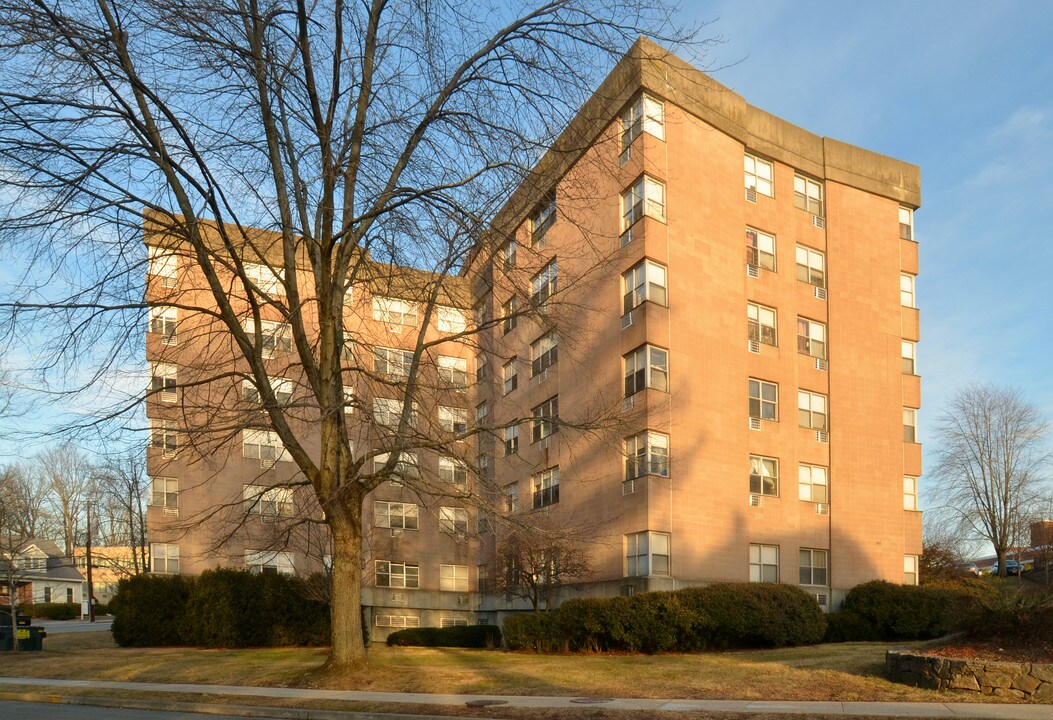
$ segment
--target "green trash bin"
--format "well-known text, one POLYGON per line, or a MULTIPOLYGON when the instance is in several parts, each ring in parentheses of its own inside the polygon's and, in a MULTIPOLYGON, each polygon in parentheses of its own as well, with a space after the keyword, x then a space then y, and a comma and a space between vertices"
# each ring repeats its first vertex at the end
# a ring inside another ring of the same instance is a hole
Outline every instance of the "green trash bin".
POLYGON ((18 627, 19 651, 43 651, 43 638, 46 637, 46 630, 42 627, 18 627))

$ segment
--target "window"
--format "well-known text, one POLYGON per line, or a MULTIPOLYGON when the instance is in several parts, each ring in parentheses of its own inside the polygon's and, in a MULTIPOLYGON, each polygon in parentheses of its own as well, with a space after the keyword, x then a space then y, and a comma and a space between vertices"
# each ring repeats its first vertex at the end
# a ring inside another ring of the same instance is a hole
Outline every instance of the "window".
POLYGON ((52 603, 53 591, 51 587, 44 587, 44 603, 52 603))
POLYGON ((515 239, 511 238, 499 249, 499 255, 505 269, 508 270, 516 266, 517 254, 517 243, 515 239))
POLYGON ((487 401, 484 401, 476 406, 476 412, 475 416, 477 422, 482 422, 486 417, 489 413, 489 406, 487 401))
POLYGON ((245 566, 250 572, 264 574, 276 574, 291 575, 295 573, 293 557, 292 552, 274 552, 251 550, 246 549, 244 555, 245 566))
POLYGON ((66 603, 71 604, 74 602, 74 588, 66 588, 66 603))
POLYGON ((545 401, 532 409, 532 442, 537 442, 546 438, 558 432, 558 426, 555 421, 558 417, 558 396, 555 396, 545 401))
POLYGON ((828 430, 827 399, 825 395, 804 391, 798 391, 798 421, 800 427, 818 430, 828 430))
POLYGON ((539 205, 531 216, 530 221, 531 243, 533 247, 539 248, 544 246, 548 229, 553 225, 556 219, 556 198, 554 192, 548 195, 539 205))
POLYGON ((912 375, 916 375, 916 343, 905 340, 901 342, 902 366, 902 373, 912 375))
POLYGON ((440 427, 444 432, 460 435, 467 432, 468 424, 468 414, 466 409, 441 406, 438 409, 438 418, 440 427))
POLYGON ((904 510, 914 511, 918 511, 918 497, 917 478, 908 476, 903 476, 903 506, 904 510))
POLYGON ((805 210, 817 216, 823 216, 822 185, 817 181, 795 174, 794 183, 795 206, 805 210))
POLYGON ((469 621, 465 618, 450 618, 444 617, 440 619, 440 628, 463 626, 467 626, 469 621))
POLYGON ((826 550, 800 548, 799 553, 799 584, 803 585, 826 586, 828 582, 827 570, 828 566, 828 554, 826 550))
POLYGON ((155 573, 170 574, 178 574, 180 570, 179 561, 179 546, 176 544, 170 544, 150 543, 151 565, 151 572, 155 573))
POLYGON ((918 585, 918 556, 914 555, 904 555, 904 584, 909 585, 918 585))
POLYGON ((396 502, 374 501, 374 526, 380 528, 415 530, 419 528, 418 508, 416 504, 396 502))
POLYGON ((798 352, 815 358, 826 359, 827 355, 826 340, 826 326, 822 323, 804 318, 798 317, 797 322, 797 338, 798 352))
POLYGON ((796 267, 797 279, 820 288, 825 288, 825 254, 799 245, 796 248, 796 267))
POLYGON ((799 499, 803 501, 821 503, 829 502, 828 479, 828 472, 826 467, 802 464, 799 467, 799 499))
POLYGON ((624 157, 628 157, 626 153, 634 140, 644 131, 661 140, 665 140, 664 129, 664 104, 659 100, 645 93, 641 93, 624 109, 621 115, 621 149, 624 157))
POLYGON ((355 392, 353 388, 344 387, 342 390, 343 392, 343 412, 346 414, 353 414, 355 409, 356 401, 355 392))
POLYGON ((400 299, 382 296, 375 296, 372 300, 373 320, 392 325, 402 325, 415 326, 418 321, 416 304, 400 299))
MULTIPOLYGON (((393 484, 401 485, 403 480, 407 479, 418 478, 420 475, 418 459, 415 453, 401 452, 391 471, 391 480, 393 484)), ((382 453, 375 456, 373 460, 373 473, 382 473, 391 456, 391 453, 382 453)))
POLYGON ((777 384, 761 380, 749 378, 749 416, 756 419, 771 420, 777 420, 778 392, 777 384))
POLYGON ((501 325, 503 334, 507 334, 517 327, 518 317, 516 313, 518 304, 517 298, 512 295, 506 302, 502 304, 502 318, 501 325))
POLYGON ((750 302, 748 306, 748 339, 772 346, 777 346, 777 313, 775 309, 765 306, 750 302))
POLYGON ((154 448, 159 448, 167 455, 174 454, 178 446, 178 435, 175 422, 170 420, 164 420, 152 419, 150 422, 151 429, 150 446, 154 448))
POLYGON ((627 313, 646 301, 651 301, 663 306, 667 306, 667 275, 665 267, 649 260, 644 260, 639 263, 622 275, 623 303, 623 314, 627 313))
POLYGON ((665 185, 657 180, 645 175, 638 180, 629 188, 622 193, 622 212, 623 216, 622 229, 627 230, 646 215, 662 221, 666 220, 665 185))
POLYGON ((285 290, 283 283, 284 271, 279 269, 277 272, 266 264, 244 263, 244 271, 249 281, 257 287, 259 291, 265 294, 276 295, 284 294, 285 290))
POLYGON ((502 366, 503 394, 506 395, 518 388, 518 378, 517 361, 514 357, 502 366))
POLYGON ((468 527, 468 514, 467 510, 463 508, 445 507, 440 507, 439 512, 439 527, 442 532, 449 533, 467 533, 468 527))
POLYGON ((376 585, 380 587, 401 588, 419 588, 419 569, 417 565, 377 560, 375 566, 376 585))
POLYGON ((439 457, 439 474, 440 478, 444 483, 463 486, 467 484, 468 478, 468 466, 462 461, 448 457, 439 457))
POLYGON ((558 358, 558 348, 556 335, 553 332, 549 332, 539 338, 532 343, 530 347, 531 361, 531 376, 534 377, 546 370, 557 362, 558 358))
POLYGON ((532 478, 533 482, 533 508, 535 509, 554 504, 559 502, 559 469, 558 466, 543 471, 532 478))
POLYGON ((899 222, 899 234, 901 239, 909 240, 913 240, 913 210, 906 207, 900 206, 898 210, 899 222))
POLYGON ((624 365, 624 385, 625 397, 630 397, 646 388, 650 388, 665 392, 669 392, 668 371, 668 351, 649 345, 643 345, 623 357, 624 365))
POLYGON ((916 428, 917 420, 917 410, 912 408, 903 408, 903 438, 905 443, 917 443, 917 438, 916 428))
MULTIPOLYGON (((391 427, 398 427, 403 410, 403 403, 401 400, 386 398, 374 398, 373 403, 373 419, 376 424, 391 427)), ((415 427, 417 420, 417 403, 413 401, 408 424, 411 427, 415 427)))
POLYGON ((558 269, 557 262, 554 258, 531 279, 531 301, 533 305, 543 308, 549 297, 556 293, 557 287, 557 281, 558 269))
POLYGON ((628 481, 646 475, 669 476, 669 439, 668 435, 652 431, 645 431, 624 439, 625 471, 625 480, 628 481))
POLYGON ((178 399, 177 392, 177 370, 175 365, 164 363, 151 363, 151 388, 152 392, 159 395, 161 401, 166 402, 174 402, 178 399))
POLYGON ((504 439, 505 455, 508 456, 518 452, 518 447, 519 425, 512 425, 505 428, 504 433, 504 439))
MULTIPOLYGON (((269 378, 271 389, 275 396, 277 404, 283 406, 289 405, 291 401, 293 389, 293 380, 277 377, 275 378, 269 378)), ((257 404, 262 403, 261 395, 253 380, 247 379, 242 381, 243 395, 243 399, 247 402, 257 404)))
POLYGON ((504 508, 505 512, 512 513, 518 512, 519 508, 519 486, 517 482, 504 486, 504 508))
POLYGON ((377 373, 394 378, 407 378, 412 364, 414 355, 412 351, 382 347, 374 347, 374 368, 377 373))
POLYGON ((478 592, 488 592, 491 590, 491 586, 489 582, 489 568, 488 564, 477 565, 477 586, 478 592))
POLYGON ((751 544, 749 548, 750 560, 750 582, 779 582, 779 546, 751 544))
POLYGON ((268 488, 254 485, 243 485, 243 502, 245 514, 272 517, 282 516, 291 517, 294 513, 293 488, 279 487, 268 488))
POLYGON ((746 228, 747 260, 749 264, 758 266, 774 272, 776 268, 776 252, 775 239, 772 235, 750 228, 746 228))
POLYGON ((468 592, 468 566, 464 565, 452 565, 440 564, 440 591, 447 591, 468 592))
POLYGON ((290 459, 277 433, 272 431, 260 429, 244 429, 243 434, 243 457, 253 459, 257 459, 264 463, 273 463, 277 461, 289 461, 290 459))
POLYGON ((151 482, 150 505, 155 507, 172 508, 177 509, 179 491, 177 478, 167 477, 153 477, 151 482))
POLYGON ((474 326, 479 327, 483 325, 486 320, 488 308, 488 297, 484 297, 476 302, 472 309, 472 317, 474 326))
POLYGON ((773 164, 768 161, 747 153, 744 154, 745 187, 755 189, 758 193, 773 198, 773 164))
POLYGON ((176 337, 177 325, 177 317, 178 313, 177 308, 170 306, 152 306, 150 309, 150 323, 149 328, 151 333, 157 333, 162 335, 166 339, 173 339, 176 337))
POLYGON ((486 354, 484 353, 479 353, 476 357, 476 382, 482 382, 489 377, 489 366, 486 354))
POLYGON ((760 495, 779 496, 779 461, 775 458, 754 455, 750 455, 749 459, 750 463, 749 473, 750 493, 760 495))
POLYGON ((467 320, 463 311, 457 308, 443 305, 436 306, 437 326, 438 331, 446 333, 457 334, 465 332, 467 325, 467 320))
POLYGON ((172 251, 157 247, 148 246, 148 274, 164 278, 166 282, 162 282, 164 287, 174 287, 176 283, 167 281, 176 279, 178 271, 178 256, 172 251))
MULTIPOLYGON (((277 322, 263 320, 260 324, 260 337, 261 357, 266 358, 273 358, 276 352, 290 352, 292 347, 291 338, 291 329, 289 325, 277 322)), ((251 318, 246 318, 243 322, 244 331, 253 339, 255 333, 255 321, 251 318)))
POLYGON ((625 577, 639 577, 651 575, 670 575, 670 533, 646 531, 625 535, 626 557, 625 577))
POLYGON ((420 618, 416 616, 390 615, 376 615, 376 625, 379 627, 392 627, 397 628, 416 627, 420 627, 420 618))
POLYGON ((915 276, 907 273, 901 273, 900 287, 901 305, 905 307, 916 308, 915 276))

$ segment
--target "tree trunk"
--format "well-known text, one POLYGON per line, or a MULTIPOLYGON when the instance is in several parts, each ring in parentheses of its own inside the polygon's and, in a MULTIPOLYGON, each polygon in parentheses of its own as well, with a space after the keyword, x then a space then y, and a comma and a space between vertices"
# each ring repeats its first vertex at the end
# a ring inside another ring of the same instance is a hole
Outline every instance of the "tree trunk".
POLYGON ((361 668, 366 664, 366 653, 363 634, 361 594, 362 560, 361 533, 355 529, 361 526, 360 503, 357 508, 353 506, 344 508, 329 518, 329 523, 333 537, 333 563, 330 607, 331 611, 332 635, 330 655, 326 665, 327 670, 343 671, 361 668), (342 517, 346 513, 353 517, 342 517))
POLYGON ((999 569, 998 573, 998 577, 1007 577, 1006 560, 1006 549, 1002 548, 996 548, 996 560, 999 569))

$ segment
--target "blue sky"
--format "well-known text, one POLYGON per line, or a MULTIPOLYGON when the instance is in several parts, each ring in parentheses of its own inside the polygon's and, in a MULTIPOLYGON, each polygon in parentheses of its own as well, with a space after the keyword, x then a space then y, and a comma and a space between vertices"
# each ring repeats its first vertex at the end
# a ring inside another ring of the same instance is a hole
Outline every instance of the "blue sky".
POLYGON ((809 130, 920 165, 922 173, 922 206, 915 219, 920 255, 918 290, 922 329, 919 357, 924 403, 920 423, 921 442, 930 441, 926 426, 956 388, 975 380, 1019 387, 1049 419, 1053 419, 1053 285, 1046 269, 1053 265, 1053 48, 1053 2, 825 2, 729 0, 690 9, 698 20, 716 20, 706 31, 727 40, 709 55, 714 65, 737 63, 712 74, 751 103, 809 130))

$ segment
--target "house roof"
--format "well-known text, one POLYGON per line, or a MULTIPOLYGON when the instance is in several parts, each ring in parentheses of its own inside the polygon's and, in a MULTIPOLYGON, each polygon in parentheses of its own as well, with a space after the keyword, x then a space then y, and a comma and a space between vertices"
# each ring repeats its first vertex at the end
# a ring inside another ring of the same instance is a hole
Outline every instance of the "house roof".
POLYGON ((25 542, 18 551, 17 555, 32 555, 31 550, 36 549, 40 555, 42 554, 49 558, 58 558, 63 557, 63 552, 54 541, 41 538, 34 538, 25 542))

